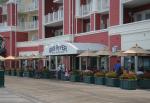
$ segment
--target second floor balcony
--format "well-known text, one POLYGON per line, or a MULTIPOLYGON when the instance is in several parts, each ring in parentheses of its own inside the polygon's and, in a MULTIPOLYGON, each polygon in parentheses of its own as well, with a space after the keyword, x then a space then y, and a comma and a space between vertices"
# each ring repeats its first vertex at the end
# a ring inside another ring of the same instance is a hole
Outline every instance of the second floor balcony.
POLYGON ((22 22, 18 23, 18 27, 17 28, 21 31, 31 31, 38 30, 38 21, 31 21, 29 22, 22 22))
POLYGON ((57 42, 61 42, 65 41, 70 42, 72 41, 72 35, 60 35, 62 36, 58 36, 47 38, 41 39, 32 41, 18 42, 17 43, 17 47, 29 47, 43 45, 47 45, 51 43, 57 42))
POLYGON ((81 17, 89 16, 91 13, 96 12, 101 13, 110 11, 109 10, 110 5, 108 4, 110 4, 110 0, 87 0, 89 1, 83 4, 79 4, 81 3, 79 1, 81 0, 77 0, 76 3, 76 16, 81 17))
POLYGON ((7 14, 7 7, 8 6, 4 5, 2 7, 2 14, 5 15, 7 14))
POLYGON ((31 12, 39 10, 38 9, 38 4, 33 3, 27 6, 23 5, 20 4, 18 7, 19 8, 18 11, 21 12, 31 12))
POLYGON ((45 15, 45 25, 51 25, 55 23, 59 23, 62 22, 64 17, 63 13, 63 9, 64 8, 60 9, 57 11, 50 13, 47 14, 49 15, 45 15))

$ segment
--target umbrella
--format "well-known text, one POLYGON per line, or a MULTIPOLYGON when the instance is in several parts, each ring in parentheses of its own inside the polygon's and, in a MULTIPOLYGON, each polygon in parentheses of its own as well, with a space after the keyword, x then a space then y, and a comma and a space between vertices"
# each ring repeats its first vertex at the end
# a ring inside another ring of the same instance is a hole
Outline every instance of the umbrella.
MULTIPOLYGON (((86 57, 86 70, 88 67, 88 57, 93 57, 97 56, 95 52, 91 51, 87 50, 89 51, 85 51, 79 55, 77 56, 80 57, 86 57)), ((81 64, 80 63, 80 65, 81 65, 81 64)))
POLYGON ((86 51, 78 55, 78 57, 91 57, 98 56, 94 53, 96 52, 91 51, 87 50, 89 51, 86 51))
POLYGON ((128 50, 124 52, 122 53, 124 53, 131 56, 135 56, 135 69, 136 73, 138 69, 138 60, 137 56, 140 56, 145 55, 143 56, 150 54, 150 52, 146 50, 145 50, 141 47, 136 44, 136 45, 132 47, 128 50))
POLYGON ((31 55, 33 56, 29 56, 28 58, 33 59, 45 59, 47 57, 40 55, 31 55))
POLYGON ((141 47, 136 44, 136 45, 132 47, 128 50, 122 53, 124 53, 130 55, 134 55, 132 56, 136 55, 134 56, 141 55, 146 55, 150 54, 150 52, 146 50, 145 50, 141 47))
POLYGON ((4 59, 6 60, 13 60, 17 59, 13 56, 9 56, 4 59))
POLYGON ((0 61, 4 61, 6 59, 4 57, 0 56, 0 61))
POLYGON ((126 56, 128 55, 123 52, 125 51, 120 51, 122 50, 118 51, 112 54, 112 56, 118 56, 121 57, 126 56))
POLYGON ((98 51, 97 53, 96 51, 97 56, 102 55, 111 55, 112 54, 108 47, 107 47, 103 49, 98 51))

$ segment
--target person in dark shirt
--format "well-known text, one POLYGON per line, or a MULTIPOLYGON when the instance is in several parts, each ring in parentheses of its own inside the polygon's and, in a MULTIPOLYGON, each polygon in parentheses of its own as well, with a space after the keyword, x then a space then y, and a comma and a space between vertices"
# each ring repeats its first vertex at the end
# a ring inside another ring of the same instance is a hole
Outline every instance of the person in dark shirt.
POLYGON ((117 62, 114 67, 115 71, 118 77, 119 76, 122 74, 121 69, 121 67, 120 60, 117 60, 117 62))

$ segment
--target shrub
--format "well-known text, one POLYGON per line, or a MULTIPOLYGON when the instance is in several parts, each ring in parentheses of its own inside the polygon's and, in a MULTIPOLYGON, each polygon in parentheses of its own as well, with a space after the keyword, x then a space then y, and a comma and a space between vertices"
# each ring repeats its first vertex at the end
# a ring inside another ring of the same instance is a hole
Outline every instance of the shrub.
POLYGON ((103 72, 99 72, 101 71, 97 72, 94 74, 94 77, 105 77, 105 73, 103 72))
POLYGON ((48 73, 49 72, 48 68, 45 68, 44 66, 43 71, 43 72, 48 73))
POLYGON ((83 71, 83 76, 94 76, 94 72, 90 70, 87 70, 83 71))
POLYGON ((131 73, 125 73, 120 76, 120 79, 123 80, 125 79, 130 80, 137 80, 137 77, 135 73, 129 72, 131 73))
POLYGON ((108 72, 107 74, 106 72, 106 77, 111 78, 118 78, 116 73, 114 72, 108 72))
POLYGON ((150 79, 150 72, 144 72, 143 77, 142 75, 142 79, 150 79))
POLYGON ((72 70, 71 73, 71 75, 81 75, 81 72, 78 70, 72 70))

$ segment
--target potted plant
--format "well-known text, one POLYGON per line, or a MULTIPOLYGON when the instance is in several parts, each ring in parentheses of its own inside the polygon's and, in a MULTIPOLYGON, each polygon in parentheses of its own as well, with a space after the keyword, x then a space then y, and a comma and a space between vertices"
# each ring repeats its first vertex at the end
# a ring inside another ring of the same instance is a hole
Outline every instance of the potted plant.
POLYGON ((127 73, 123 73, 120 77, 120 88, 122 89, 131 90, 135 90, 137 86, 137 77, 135 73, 131 72, 127 73))
POLYGON ((81 72, 78 70, 72 70, 70 78, 70 81, 75 82, 80 82, 80 80, 81 72))
POLYGON ((28 69, 29 77, 32 77, 30 78, 34 77, 34 71, 32 67, 29 67, 28 69))
POLYGON ((42 72, 42 78, 48 79, 49 77, 50 79, 50 70, 49 72, 48 68, 44 67, 43 71, 42 72))
POLYGON ((117 72, 108 72, 107 74, 106 72, 105 79, 105 83, 107 86, 118 87, 120 86, 120 82, 118 77, 116 73, 117 72))
POLYGON ((22 77, 23 77, 23 69, 19 68, 17 70, 17 76, 22 77))
POLYGON ((100 71, 99 71, 95 73, 94 76, 95 80, 95 84, 100 85, 104 85, 105 83, 105 73, 100 71))
POLYGON ((150 71, 148 71, 144 72, 144 74, 140 77, 142 78, 139 78, 138 82, 138 86, 143 89, 150 89, 150 71))
POLYGON ((16 69, 12 68, 14 69, 11 69, 11 76, 16 76, 17 72, 16 73, 16 69))
POLYGON ((83 82, 88 83, 94 83, 94 72, 90 70, 86 70, 84 71, 83 72, 83 82))

